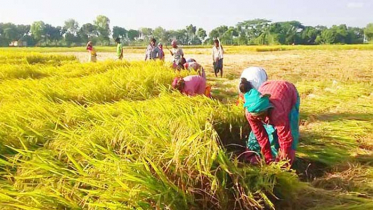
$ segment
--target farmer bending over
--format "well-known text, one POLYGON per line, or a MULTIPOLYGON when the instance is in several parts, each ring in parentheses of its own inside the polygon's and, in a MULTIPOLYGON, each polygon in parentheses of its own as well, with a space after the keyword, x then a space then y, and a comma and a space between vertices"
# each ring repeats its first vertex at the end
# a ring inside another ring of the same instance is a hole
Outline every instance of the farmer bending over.
POLYGON ((245 110, 245 115, 260 146, 262 155, 263 155, 267 164, 275 161, 290 160, 290 164, 293 163, 295 156, 295 151, 298 143, 299 135, 299 111, 300 101, 298 92, 293 84, 285 81, 269 81, 262 84, 258 90, 254 89, 246 79, 242 79, 240 87, 241 92, 244 93, 245 102, 244 106, 245 110), (269 124, 273 126, 277 133, 279 148, 278 154, 276 158, 272 155, 271 147, 265 124, 269 124))
POLYGON ((198 72, 199 76, 201 76, 205 79, 206 79, 206 75, 203 67, 198 63, 197 63, 195 59, 188 59, 188 60, 184 65, 184 69, 189 70, 189 71, 193 70, 198 72))
POLYGON ((172 87, 175 89, 179 90, 180 92, 189 96, 204 95, 205 95, 206 89, 206 79, 198 75, 191 75, 193 76, 188 76, 184 78, 175 78, 172 84, 172 87))

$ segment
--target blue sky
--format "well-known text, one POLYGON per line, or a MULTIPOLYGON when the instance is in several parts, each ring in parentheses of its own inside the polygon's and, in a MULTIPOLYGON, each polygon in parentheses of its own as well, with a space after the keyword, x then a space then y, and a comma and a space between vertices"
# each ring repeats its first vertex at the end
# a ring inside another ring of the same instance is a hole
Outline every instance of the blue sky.
POLYGON ((161 26, 167 29, 176 29, 183 28, 189 24, 193 24, 199 27, 202 27, 209 31, 215 27, 222 25, 234 25, 238 22, 251 19, 260 18, 269 19, 275 21, 298 20, 306 25, 324 25, 328 26, 345 23, 349 26, 357 26, 362 27, 366 26, 368 22, 373 22, 373 0, 214 0, 173 0, 169 1, 165 0, 72 0, 0 0, 0 22, 12 22, 18 24, 30 24, 34 21, 38 20, 42 20, 53 25, 62 25, 66 19, 74 18, 81 24, 93 21, 97 15, 105 15, 110 18, 112 27, 116 25, 128 28, 137 29, 141 27, 149 27, 153 28, 161 26))

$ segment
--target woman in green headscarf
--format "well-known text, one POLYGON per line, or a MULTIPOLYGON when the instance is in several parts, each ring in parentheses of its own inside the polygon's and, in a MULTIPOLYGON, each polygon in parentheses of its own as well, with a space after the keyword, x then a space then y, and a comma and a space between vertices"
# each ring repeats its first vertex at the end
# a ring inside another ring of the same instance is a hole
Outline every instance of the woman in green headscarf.
POLYGON ((240 91, 244 94, 245 102, 244 106, 246 117, 252 129, 248 145, 250 150, 251 149, 255 151, 255 145, 253 140, 254 136, 260 146, 260 150, 265 159, 266 163, 282 160, 290 160, 290 164, 294 161, 296 148, 298 143, 299 135, 299 110, 300 102, 299 95, 294 85, 285 81, 270 81, 266 82, 260 86, 259 91, 251 87, 250 84, 243 81, 240 85, 240 91))

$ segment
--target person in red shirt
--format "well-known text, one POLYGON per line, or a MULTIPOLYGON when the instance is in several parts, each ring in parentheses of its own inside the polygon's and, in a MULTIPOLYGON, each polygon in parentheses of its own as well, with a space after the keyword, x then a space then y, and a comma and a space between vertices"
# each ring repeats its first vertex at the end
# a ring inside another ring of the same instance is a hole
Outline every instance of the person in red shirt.
POLYGON ((275 161, 290 160, 290 164, 294 163, 295 153, 299 138, 299 111, 300 101, 298 92, 295 86, 291 83, 284 81, 267 81, 260 86, 259 90, 255 90, 250 84, 243 81, 240 85, 240 91, 244 94, 245 100, 245 115, 256 137, 261 148, 261 152, 268 164, 275 161), (278 156, 273 158, 269 138, 266 130, 264 124, 272 125, 275 129, 277 133, 279 148, 278 156))

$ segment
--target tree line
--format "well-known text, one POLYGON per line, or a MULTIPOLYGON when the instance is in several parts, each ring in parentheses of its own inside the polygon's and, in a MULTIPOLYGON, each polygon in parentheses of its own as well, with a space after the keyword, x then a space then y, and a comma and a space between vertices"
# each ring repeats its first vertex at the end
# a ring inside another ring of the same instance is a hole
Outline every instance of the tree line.
POLYGON ((257 19, 240 22, 233 26, 220 26, 212 30, 209 34, 202 28, 198 28, 194 25, 190 25, 178 30, 167 30, 161 27, 153 28, 128 29, 118 26, 110 27, 110 20, 107 16, 100 15, 91 23, 87 23, 80 25, 76 20, 72 19, 65 21, 64 26, 53 26, 50 24, 39 21, 34 22, 30 25, 16 25, 12 23, 0 23, 0 46, 9 46, 10 42, 17 41, 26 42, 28 46, 80 46, 84 45, 89 41, 99 45, 108 45, 113 44, 113 40, 119 37, 124 45, 143 45, 148 44, 151 38, 155 38, 161 42, 168 43, 176 38, 180 44, 187 45, 191 45, 212 44, 214 39, 220 38, 222 44, 229 45, 280 45, 299 44, 306 45, 329 44, 359 44, 373 41, 373 23, 368 24, 365 28, 353 27, 349 27, 344 24, 330 27, 322 26, 306 26, 298 21, 274 22, 264 19, 257 19))

